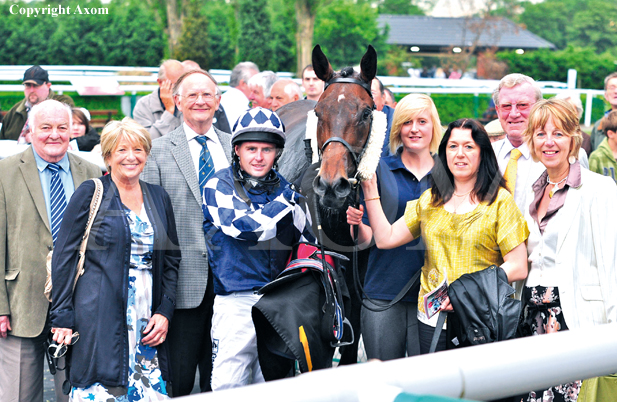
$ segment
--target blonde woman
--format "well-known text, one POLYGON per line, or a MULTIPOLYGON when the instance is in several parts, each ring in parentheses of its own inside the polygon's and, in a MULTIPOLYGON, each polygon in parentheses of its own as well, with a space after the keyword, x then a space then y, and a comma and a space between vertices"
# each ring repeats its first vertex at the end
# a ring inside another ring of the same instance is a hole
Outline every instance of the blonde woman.
MULTIPOLYGON (((528 244, 530 271, 523 290, 524 316, 523 330, 528 335, 536 335, 615 322, 617 318, 617 262, 616 243, 617 211, 614 206, 617 199, 617 187, 611 178, 599 175, 581 167, 577 158, 582 141, 578 118, 575 109, 565 100, 549 99, 536 103, 530 112, 529 123, 524 135, 533 159, 542 163, 547 168, 529 190, 527 197, 531 202, 525 213, 530 232, 528 244)), ((552 401, 576 401, 581 385, 580 380, 543 390, 531 392, 524 400, 529 401, 543 401, 550 397, 552 401)))
MULTIPOLYGON (((389 144, 392 155, 382 158, 377 169, 377 176, 382 196, 379 201, 369 200, 365 201, 381 203, 390 224, 403 216, 407 202, 416 199, 433 184, 431 172, 435 163, 434 156, 441 140, 441 126, 438 113, 431 98, 423 94, 411 94, 406 96, 398 103, 393 116, 393 125, 390 133, 389 144)), ((361 317, 362 333, 368 359, 390 360, 420 354, 417 325, 417 286, 399 302, 386 311, 373 311, 365 306, 362 307, 361 317)), ((382 304, 392 301, 413 275, 422 267, 424 259, 424 246, 420 238, 410 244, 398 247, 391 250, 381 250, 374 246, 371 247, 364 287, 366 294, 372 299, 379 300, 382 304)), ((359 242, 363 248, 369 247, 373 234, 367 216, 362 216, 363 206, 358 209, 350 207, 348 211, 348 223, 359 226, 359 242)), ((366 305, 371 306, 371 301, 365 301, 366 305)))
POLYGON ((70 401, 154 401, 168 398, 166 385, 169 378, 169 353, 165 340, 174 309, 178 267, 180 260, 174 215, 168 194, 161 187, 138 180, 151 148, 150 134, 144 128, 130 118, 106 124, 101 137, 102 154, 110 174, 102 177, 103 197, 100 209, 96 215, 86 251, 85 270, 73 292, 73 280, 78 259, 78 252, 87 219, 94 190, 94 182, 88 180, 76 190, 67 207, 65 215, 72 218, 63 220, 54 251, 52 267, 53 284, 51 322, 54 342, 69 344, 74 331, 80 333, 80 340, 72 346, 70 380, 72 387, 70 401))

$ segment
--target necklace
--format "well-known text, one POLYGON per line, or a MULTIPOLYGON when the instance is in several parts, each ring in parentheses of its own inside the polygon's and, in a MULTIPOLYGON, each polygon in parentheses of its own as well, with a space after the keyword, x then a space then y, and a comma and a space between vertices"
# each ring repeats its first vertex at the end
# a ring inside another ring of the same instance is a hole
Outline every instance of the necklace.
POLYGON ((552 182, 548 176, 547 174, 547 183, 553 185, 553 187, 549 192, 549 198, 552 198, 554 194, 558 189, 559 191, 559 184, 563 183, 569 177, 567 176, 565 177, 561 180, 557 182, 552 182))
POLYGON ((458 194, 455 192, 454 191, 453 196, 460 197, 464 197, 470 194, 473 190, 473 189, 464 194, 458 194))
POLYGON ((459 203, 455 206, 453 213, 456 214, 458 209, 464 202, 467 197, 471 192, 471 191, 463 195, 460 195, 463 197, 459 203))

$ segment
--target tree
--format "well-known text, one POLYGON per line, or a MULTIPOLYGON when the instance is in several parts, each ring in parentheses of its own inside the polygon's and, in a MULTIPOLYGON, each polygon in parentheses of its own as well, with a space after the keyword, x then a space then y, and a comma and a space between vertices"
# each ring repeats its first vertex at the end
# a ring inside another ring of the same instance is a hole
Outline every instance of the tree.
POLYGON ((274 56, 271 61, 270 68, 275 71, 286 71, 295 72, 297 68, 296 47, 297 49, 296 37, 297 27, 294 3, 286 0, 269 0, 270 11, 272 16, 272 48, 274 56))
POLYGON ((319 7, 329 3, 325 0, 296 0, 295 3, 297 27, 296 41, 297 45, 297 72, 299 76, 305 65, 311 64, 311 58, 315 24, 315 20, 319 7))
POLYGON ((409 15, 424 15, 424 11, 419 7, 415 3, 414 5, 415 1, 411 0, 381 0, 378 6, 378 13, 381 14, 409 15))
POLYGON ((613 48, 617 48, 617 3, 613 0, 590 0, 587 9, 576 12, 575 17, 567 27, 566 31, 571 39, 570 45, 578 46, 593 46, 597 53, 602 53, 607 50, 613 48))
POLYGON ((526 4, 524 11, 519 17, 519 21, 530 31, 550 41, 560 49, 566 48, 568 41, 568 37, 567 28, 574 19, 578 7, 580 7, 582 2, 578 0, 547 0, 543 2, 535 4, 526 4))
POLYGON ((379 57, 385 57, 388 47, 385 43, 385 35, 379 31, 377 24, 377 10, 368 3, 356 3, 351 0, 335 0, 325 7, 319 8, 315 28, 315 43, 320 45, 334 68, 338 68, 358 64, 366 50, 369 43, 375 47, 379 57))
POLYGON ((267 69, 271 62, 272 56, 271 38, 272 36, 270 15, 267 11, 267 0, 238 0, 238 15, 239 29, 238 48, 240 56, 243 60, 249 60, 255 63, 263 70, 267 69))
POLYGON ((200 11, 196 3, 191 3, 183 22, 182 31, 182 35, 179 40, 174 52, 173 57, 180 61, 188 59, 192 60, 198 63, 202 69, 209 69, 211 63, 210 44, 208 32, 208 19, 200 11))
MULTIPOLYGON (((165 42, 162 30, 157 24, 152 24, 153 14, 144 4, 129 0, 116 0, 104 5, 96 0, 87 3, 79 2, 62 2, 63 7, 70 7, 73 11, 78 3, 82 7, 108 7, 108 14, 76 14, 64 15, 60 18, 30 18, 27 24, 23 22, 23 17, 19 15, 11 15, 7 7, 0 31, 3 39, 0 64, 6 64, 113 65, 126 66, 157 65, 164 55, 165 42)), ((0 12, 10 3, 0 3, 0 12)), ((21 7, 30 7, 28 3, 16 3, 21 7)))
POLYGON ((209 49, 212 56, 210 68, 227 69, 232 69, 236 62, 237 25, 234 6, 232 3, 228 3, 224 0, 209 0, 203 2, 201 10, 208 20, 209 49))
POLYGON ((497 53, 498 58, 507 62, 510 72, 522 73, 541 81, 567 81, 567 71, 572 68, 578 70, 578 80, 577 87, 581 88, 602 89, 604 77, 616 70, 614 62, 617 54, 604 53, 598 56, 592 47, 578 48, 568 46, 565 50, 552 51, 547 49, 525 52, 522 56, 513 51, 501 52, 497 53))
POLYGON ((617 3, 613 0, 545 0, 544 2, 533 4, 526 4, 524 11, 519 18, 519 22, 523 23, 528 30, 552 42, 560 49, 564 49, 569 45, 584 47, 593 46, 597 53, 602 53, 608 49, 617 47, 617 3))

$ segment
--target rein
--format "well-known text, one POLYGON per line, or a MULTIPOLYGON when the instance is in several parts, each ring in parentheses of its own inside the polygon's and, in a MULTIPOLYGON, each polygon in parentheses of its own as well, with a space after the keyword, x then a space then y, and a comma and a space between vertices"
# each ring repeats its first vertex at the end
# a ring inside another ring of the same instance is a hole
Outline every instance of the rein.
MULTIPOLYGON (((353 228, 354 236, 354 243, 352 255, 353 279, 355 291, 362 300, 362 305, 370 311, 379 312, 387 310, 404 298, 411 288, 419 282, 421 270, 418 270, 401 290, 394 299, 386 303, 380 302, 369 297, 365 292, 359 276, 358 267, 358 237, 359 227, 355 224, 353 228), (367 300, 362 299, 363 295, 367 300)), ((360 152, 354 152, 350 144, 342 138, 338 137, 332 137, 325 141, 320 150, 320 158, 326 147, 333 142, 337 142, 343 145, 349 152, 353 159, 356 166, 356 173, 353 178, 348 179, 350 183, 353 193, 353 206, 357 208, 359 204, 358 175, 362 181, 368 179, 371 174, 375 172, 376 164, 370 167, 364 166, 360 167, 363 158, 371 140, 375 140, 373 133, 373 127, 375 112, 371 116, 371 124, 369 134, 360 152)), ((362 86, 372 98, 372 93, 368 84, 355 78, 334 78, 325 83, 324 91, 331 83, 347 83, 356 84, 362 86)), ((322 230, 320 222, 319 210, 315 204, 319 241, 322 254, 324 251, 322 237, 322 230)), ((378 121, 377 127, 381 123, 385 132, 386 125, 388 125, 384 114, 378 121)), ((381 143, 383 143, 383 136, 379 141, 379 146, 377 152, 381 153, 381 143)), ((373 106, 374 112, 376 111, 374 104, 373 106)))

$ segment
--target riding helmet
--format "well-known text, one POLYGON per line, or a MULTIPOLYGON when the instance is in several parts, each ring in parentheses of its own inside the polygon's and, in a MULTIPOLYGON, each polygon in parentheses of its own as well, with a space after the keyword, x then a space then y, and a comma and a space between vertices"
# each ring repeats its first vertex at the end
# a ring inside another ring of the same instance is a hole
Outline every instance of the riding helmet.
POLYGON ((232 146, 248 141, 254 141, 272 143, 278 148, 283 148, 285 143, 285 127, 277 114, 270 110, 261 107, 257 107, 247 111, 238 119, 233 128, 233 133, 231 141, 232 146))

